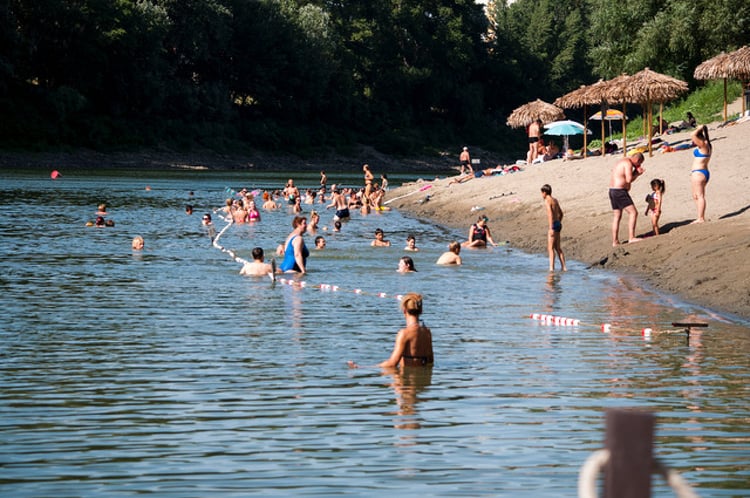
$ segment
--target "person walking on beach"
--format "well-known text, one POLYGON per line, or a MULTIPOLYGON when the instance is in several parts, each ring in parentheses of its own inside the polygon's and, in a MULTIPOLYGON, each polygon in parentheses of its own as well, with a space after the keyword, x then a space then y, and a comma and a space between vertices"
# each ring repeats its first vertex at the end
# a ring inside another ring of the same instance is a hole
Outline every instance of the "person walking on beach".
POLYGON ((644 171, 642 165, 644 161, 644 157, 642 153, 637 153, 632 156, 621 159, 616 163, 612 171, 609 189, 609 197, 613 211, 612 234, 612 243, 613 247, 619 246, 619 228, 623 210, 629 215, 628 225, 628 242, 635 242, 640 240, 635 234, 638 213, 629 194, 631 185, 644 171))
POLYGON ((659 235, 659 220, 662 210, 663 198, 665 190, 665 182, 661 179, 654 179, 649 183, 653 191, 646 196, 647 206, 645 213, 646 216, 651 215, 652 228, 655 235, 659 235))
POLYGON ((539 118, 530 124, 528 128, 528 136, 529 150, 527 156, 527 164, 532 164, 534 160, 538 157, 538 146, 537 142, 539 142, 541 135, 541 128, 542 122, 539 118))
POLYGON ((705 188, 710 178, 708 166, 712 153, 712 145, 709 137, 707 125, 703 125, 692 132, 691 137, 696 147, 693 151, 694 158, 692 163, 691 174, 691 179, 692 195, 696 205, 697 211, 697 218, 692 223, 701 223, 705 221, 705 211, 706 207, 705 194, 705 188))
POLYGON ((561 264, 562 271, 567 271, 564 255, 560 244, 563 214, 562 210, 557 199, 552 196, 552 187, 548 184, 541 186, 541 194, 545 204, 549 226, 548 237, 549 271, 554 271, 555 254, 557 253, 561 264))
POLYGON ((460 170, 461 176, 468 172, 469 174, 473 174, 473 168, 471 164, 471 158, 467 147, 463 147, 463 149, 459 156, 460 166, 460 170))

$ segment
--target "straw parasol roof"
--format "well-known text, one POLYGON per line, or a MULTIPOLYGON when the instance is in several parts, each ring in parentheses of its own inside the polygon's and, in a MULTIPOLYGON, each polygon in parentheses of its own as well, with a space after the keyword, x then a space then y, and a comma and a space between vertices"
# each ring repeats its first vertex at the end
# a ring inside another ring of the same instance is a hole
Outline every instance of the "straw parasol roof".
POLYGON ((744 81, 750 80, 750 45, 741 48, 729 54, 730 61, 729 62, 729 71, 737 78, 744 81))
MULTIPOLYGON (((701 80, 716 79, 724 79, 724 109, 723 114, 725 122, 727 119, 727 78, 735 78, 744 81, 750 80, 750 46, 744 46, 737 50, 728 54, 723 52, 699 64, 694 71, 694 77, 701 80)), ((743 99, 743 114, 745 112, 743 99)))
POLYGON ((652 155, 651 139, 651 124, 653 120, 652 104, 657 103, 661 104, 676 98, 681 94, 688 91, 688 83, 646 68, 631 76, 624 74, 608 82, 608 100, 622 103, 624 107, 628 103, 637 103, 642 104, 646 113, 644 120, 644 134, 649 137, 649 154, 652 155))
POLYGON ((694 71, 694 77, 699 80, 720 79, 730 77, 731 75, 729 71, 729 54, 722 52, 721 53, 703 62, 696 67, 694 71))
POLYGON ((620 89, 624 99, 630 102, 641 103, 663 103, 673 100, 683 93, 688 92, 688 84, 684 81, 645 68, 637 73, 623 80, 623 85, 620 89))
POLYGON ((596 88, 601 87, 605 80, 599 80, 598 82, 590 85, 582 85, 577 89, 570 92, 555 100, 554 105, 563 108, 578 108, 590 105, 596 105, 600 104, 602 100, 601 95, 597 92, 596 88))
POLYGON ((514 110, 508 118, 507 121, 508 126, 515 128, 525 127, 539 118, 544 123, 561 120, 565 118, 563 110, 556 106, 543 101, 540 98, 534 101, 523 105, 514 110))
MULTIPOLYGON (((583 85, 555 100, 554 105, 564 108, 584 108, 584 127, 587 127, 587 106, 606 106, 606 96, 607 82, 600 79, 599 81, 590 85, 583 85)), ((584 133, 584 142, 583 146, 584 152, 583 157, 586 158, 587 142, 587 137, 584 133)), ((604 121, 602 121, 602 147, 602 155, 604 152, 604 121)))

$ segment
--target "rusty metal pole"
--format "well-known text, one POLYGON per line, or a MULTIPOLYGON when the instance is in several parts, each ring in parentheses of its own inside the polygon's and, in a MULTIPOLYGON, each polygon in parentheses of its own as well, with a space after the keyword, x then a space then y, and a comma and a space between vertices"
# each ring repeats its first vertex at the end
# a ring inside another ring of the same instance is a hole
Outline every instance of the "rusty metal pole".
POLYGON ((606 425, 605 446, 611 455, 605 469, 604 492, 604 498, 651 498, 651 475, 654 467, 653 456, 653 446, 655 419, 652 413, 640 410, 611 409, 606 412, 606 425))

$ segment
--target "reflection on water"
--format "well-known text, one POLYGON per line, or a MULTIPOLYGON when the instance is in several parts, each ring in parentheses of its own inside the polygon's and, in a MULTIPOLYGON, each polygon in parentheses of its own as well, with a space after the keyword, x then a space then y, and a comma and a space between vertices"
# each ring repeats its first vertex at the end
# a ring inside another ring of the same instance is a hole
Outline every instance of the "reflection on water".
POLYGON ((393 389, 396 395, 396 402, 398 406, 397 413, 398 417, 393 426, 399 429, 418 429, 421 427, 417 410, 417 405, 420 394, 430 386, 432 377, 433 366, 426 367, 406 367, 399 369, 387 369, 385 374, 391 377, 392 381, 390 385, 393 389))
MULTIPOLYGON (((605 408, 642 406, 657 413, 657 455, 697 487, 701 497, 748 496, 750 444, 750 332, 748 326, 642 287, 639 282, 570 264, 568 273, 549 273, 546 254, 528 255, 503 247, 462 252, 462 267, 437 267, 434 263, 449 241, 466 235, 392 212, 353 217, 339 233, 324 232, 329 247, 311 253, 305 288, 240 276, 238 263, 213 247, 200 215, 224 204, 227 188, 281 186, 287 178, 244 174, 64 174, 63 180, 51 182, 47 174, 6 174, 0 187, 0 305, 7 315, 0 332, 0 494, 4 496, 97 496, 146 494, 183 496, 312 495, 380 496, 390 492, 459 496, 574 496, 580 463, 602 444, 605 408), (403 319, 395 295, 412 291, 425 295, 424 321, 433 331, 436 366, 401 370, 347 369, 347 359, 369 366, 387 357, 403 319), (395 272, 408 233, 417 235, 416 274, 395 272), (99 202, 106 202, 115 228, 86 228, 99 202), (581 319, 579 327, 549 325, 528 317, 534 312, 581 319), (395 243, 392 248, 373 248, 368 245, 377 226, 395 243), (710 326, 687 335, 670 323, 707 321, 710 326), (145 250, 134 252, 130 246, 135 234, 145 237, 145 250), (193 216, 184 212, 188 201, 195 207, 193 216), (323 284, 339 286, 339 291, 321 290, 323 284)), ((284 211, 265 214, 260 224, 231 226, 221 243, 247 260, 254 245, 270 255, 290 231, 291 214, 284 211)), ((316 186, 318 175, 295 175, 296 184, 316 186)), ((655 496, 673 496, 666 486, 655 480, 655 496)), ((330 226, 332 211, 322 210, 321 226, 330 226)), ((343 183, 359 181, 358 173, 343 183)))

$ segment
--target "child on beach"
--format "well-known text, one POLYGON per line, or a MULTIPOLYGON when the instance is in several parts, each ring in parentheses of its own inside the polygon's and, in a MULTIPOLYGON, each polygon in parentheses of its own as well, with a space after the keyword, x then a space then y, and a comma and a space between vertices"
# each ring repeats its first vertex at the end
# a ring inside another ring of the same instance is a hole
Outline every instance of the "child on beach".
POLYGON ((646 196, 647 207, 645 213, 648 216, 650 214, 654 235, 659 235, 659 227, 658 223, 662 209, 663 198, 665 190, 665 182, 661 179, 653 179, 650 183, 652 190, 653 191, 646 196))

